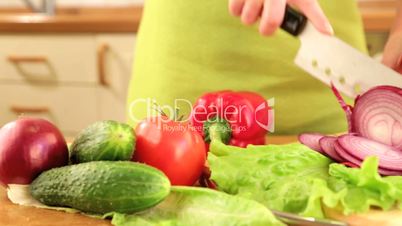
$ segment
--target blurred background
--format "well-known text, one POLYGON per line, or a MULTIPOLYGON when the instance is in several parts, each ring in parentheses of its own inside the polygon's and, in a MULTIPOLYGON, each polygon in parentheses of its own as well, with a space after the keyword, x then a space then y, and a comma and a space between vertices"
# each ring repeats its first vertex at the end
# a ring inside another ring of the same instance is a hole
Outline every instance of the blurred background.
MULTIPOLYGON (((143 0, 0 0, 0 127, 5 123, 13 120, 21 115, 47 118, 57 124, 66 136, 73 136, 79 131, 94 121, 105 119, 125 121, 125 102, 128 82, 131 75, 136 39, 136 34, 141 18, 143 0)), ((364 22, 368 47, 371 56, 379 58, 385 43, 396 12, 396 0, 359 0, 358 2, 364 22)))

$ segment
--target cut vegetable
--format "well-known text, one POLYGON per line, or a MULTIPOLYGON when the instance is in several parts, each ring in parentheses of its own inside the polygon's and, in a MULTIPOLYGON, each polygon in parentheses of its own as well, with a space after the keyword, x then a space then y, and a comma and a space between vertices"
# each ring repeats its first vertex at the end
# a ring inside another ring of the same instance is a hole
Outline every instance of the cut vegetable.
POLYGON ((300 135, 299 136, 298 138, 300 142, 301 143, 314 150, 320 153, 324 153, 324 152, 321 148, 320 143, 319 145, 319 140, 324 137, 324 135, 317 133, 304 133, 300 135))
MULTIPOLYGON (((332 85, 332 90, 343 110, 345 111, 349 129, 349 134, 338 138, 332 137, 328 137, 321 138, 319 144, 322 151, 334 160, 343 163, 361 166, 362 162, 366 157, 375 156, 379 158, 379 172, 383 175, 402 175, 402 89, 398 87, 388 86, 378 86, 373 88, 355 99, 355 106, 353 107, 347 104, 336 87, 332 85)), ((300 142, 316 150, 315 144, 311 137, 308 139, 304 138, 302 133, 300 142)))
POLYGON ((350 163, 348 164, 358 165, 356 166, 361 166, 362 161, 361 160, 356 158, 350 154, 336 141, 334 144, 334 146, 336 153, 340 156, 342 160, 350 163))
POLYGON ((344 161, 344 159, 336 152, 335 147, 334 145, 337 139, 336 137, 327 136, 323 136, 319 141, 319 144, 324 153, 335 161, 340 162, 344 161))
POLYGON ((354 131, 352 119, 353 113, 353 107, 347 104, 343 98, 340 93, 332 83, 331 86, 332 90, 338 101, 344 111, 345 112, 348 125, 348 130, 349 132, 353 132, 354 131))
MULTIPOLYGON (((348 167, 353 168, 359 168, 362 166, 363 162, 363 160, 359 159, 348 153, 345 149, 340 146, 338 142, 335 142, 334 146, 336 151, 340 157, 344 159, 348 162, 343 162, 342 164, 348 167)), ((398 171, 387 169, 382 168, 378 168, 378 173, 384 176, 395 176, 402 175, 402 171, 398 171)))
POLYGON ((361 165, 357 165, 350 162, 342 162, 341 164, 347 167, 352 168, 359 168, 360 166, 361 165))
POLYGON ((353 130, 362 136, 394 147, 397 149, 402 150, 402 89, 396 87, 386 86, 380 86, 372 89, 363 94, 361 97, 357 99, 354 107, 352 120, 353 124, 353 130))
POLYGON ((379 174, 380 174, 384 176, 398 176, 402 175, 402 172, 400 171, 394 171, 380 168, 378 170, 379 174))
POLYGON ((384 144, 362 137, 355 136, 351 135, 344 135, 339 137, 335 146, 338 153, 342 157, 351 162, 359 165, 355 160, 363 161, 366 158, 370 156, 375 156, 379 158, 379 164, 380 168, 387 169, 395 171, 402 171, 402 152, 393 147, 384 144))

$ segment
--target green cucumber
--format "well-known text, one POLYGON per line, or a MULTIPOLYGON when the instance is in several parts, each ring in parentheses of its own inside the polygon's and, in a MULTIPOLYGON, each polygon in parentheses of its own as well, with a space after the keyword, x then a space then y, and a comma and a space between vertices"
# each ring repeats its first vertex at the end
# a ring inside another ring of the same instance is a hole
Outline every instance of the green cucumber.
POLYGON ((70 155, 70 159, 72 163, 80 163, 94 161, 127 161, 131 159, 134 153, 136 137, 133 128, 126 124, 108 120, 109 121, 100 121, 91 125, 79 133, 71 146, 70 155))
POLYGON ((170 192, 170 183, 168 178, 160 171, 152 167, 143 164, 125 161, 97 161, 56 168, 46 171, 34 180, 30 186, 31 193, 34 198, 45 205, 59 207, 70 207, 87 213, 104 214, 112 212, 125 213, 127 214, 141 211, 154 206, 163 200, 170 192))

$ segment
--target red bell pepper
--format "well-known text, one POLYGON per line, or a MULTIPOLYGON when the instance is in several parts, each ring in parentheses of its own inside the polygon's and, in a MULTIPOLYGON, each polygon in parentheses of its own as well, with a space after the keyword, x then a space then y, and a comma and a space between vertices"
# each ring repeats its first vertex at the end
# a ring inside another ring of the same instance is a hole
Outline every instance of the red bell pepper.
POLYGON ((245 147, 250 144, 259 145, 265 144, 265 137, 268 131, 270 120, 269 114, 271 113, 267 102, 261 95, 251 92, 243 92, 222 91, 218 92, 208 93, 198 99, 193 107, 193 111, 191 113, 191 123, 200 134, 208 141, 208 130, 205 129, 206 121, 210 120, 214 118, 227 120, 231 129, 231 136, 228 144, 241 147, 245 147))

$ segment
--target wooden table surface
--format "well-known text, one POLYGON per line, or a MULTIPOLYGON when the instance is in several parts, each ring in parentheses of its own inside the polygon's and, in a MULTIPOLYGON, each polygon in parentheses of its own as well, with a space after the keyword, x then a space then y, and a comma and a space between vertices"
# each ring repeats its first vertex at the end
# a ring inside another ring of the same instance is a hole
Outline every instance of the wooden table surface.
MULTIPOLYGON (((0 226, 88 226, 92 225, 101 226, 111 226, 110 221, 94 219, 89 217, 78 214, 74 214, 66 213, 59 211, 47 210, 30 207, 26 207, 17 205, 11 203, 6 196, 6 190, 0 186, 0 226)), ((292 136, 287 137, 269 137, 268 139, 269 143, 276 144, 281 144, 296 141, 296 137, 292 136)))

